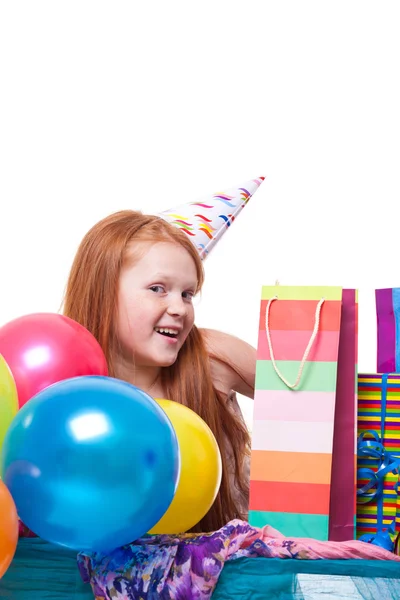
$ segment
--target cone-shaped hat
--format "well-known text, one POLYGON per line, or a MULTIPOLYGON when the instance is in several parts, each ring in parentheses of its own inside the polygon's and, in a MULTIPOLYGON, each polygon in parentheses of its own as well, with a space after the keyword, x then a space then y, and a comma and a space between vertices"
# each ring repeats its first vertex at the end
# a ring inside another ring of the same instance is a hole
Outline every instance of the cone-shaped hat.
POLYGON ((178 206, 159 213, 159 216, 183 230, 190 238, 197 248, 201 258, 205 259, 217 242, 248 202, 265 178, 260 177, 246 182, 243 185, 210 195, 199 200, 178 206))

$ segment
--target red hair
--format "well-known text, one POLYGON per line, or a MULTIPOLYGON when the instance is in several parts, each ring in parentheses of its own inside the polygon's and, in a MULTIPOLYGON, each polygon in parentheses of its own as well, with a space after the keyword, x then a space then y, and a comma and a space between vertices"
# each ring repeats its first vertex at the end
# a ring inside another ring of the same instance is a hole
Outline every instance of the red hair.
MULTIPOLYGON (((113 358, 118 342, 114 326, 117 308, 119 276, 127 256, 128 246, 135 241, 163 242, 168 241, 181 245, 189 252, 196 266, 199 292, 204 280, 203 264, 193 244, 183 232, 159 217, 147 215, 134 211, 126 210, 112 214, 94 225, 84 237, 78 249, 69 275, 64 302, 64 314, 78 322, 90 331, 100 343, 108 363, 110 377, 115 375, 113 358)), ((210 368, 210 359, 201 333, 197 327, 193 326, 174 364, 161 369, 161 383, 166 397, 179 402, 191 408, 208 424, 215 436, 221 452, 223 473, 220 490, 210 511, 193 530, 198 531, 214 531, 234 518, 246 518, 237 499, 237 492, 246 498, 248 491, 248 484, 243 471, 244 461, 249 452, 250 440, 247 429, 239 417, 229 408, 227 400, 213 385, 210 368), (236 495, 229 477, 229 471, 234 472, 236 495)))

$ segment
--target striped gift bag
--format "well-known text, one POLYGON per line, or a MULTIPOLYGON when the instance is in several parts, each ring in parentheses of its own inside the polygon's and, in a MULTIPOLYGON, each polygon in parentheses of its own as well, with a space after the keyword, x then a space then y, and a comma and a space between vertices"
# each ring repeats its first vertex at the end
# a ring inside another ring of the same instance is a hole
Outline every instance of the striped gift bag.
POLYGON ((271 525, 287 536, 342 540, 355 538, 356 478, 355 436, 356 432, 356 346, 357 328, 356 291, 333 287, 296 287, 275 286, 262 288, 262 293, 256 375, 251 460, 249 522, 256 526, 271 525), (334 428, 341 434, 334 444, 334 428), (343 360, 338 360, 341 346, 343 360))
POLYGON ((397 496, 396 517, 396 524, 395 531, 396 529, 396 534, 395 553, 400 556, 400 470, 399 473, 397 485, 397 496))
POLYGON ((357 525, 357 537, 386 547, 393 551, 393 543, 396 537, 396 509, 398 498, 397 489, 400 461, 400 374, 358 374, 358 448, 357 525))

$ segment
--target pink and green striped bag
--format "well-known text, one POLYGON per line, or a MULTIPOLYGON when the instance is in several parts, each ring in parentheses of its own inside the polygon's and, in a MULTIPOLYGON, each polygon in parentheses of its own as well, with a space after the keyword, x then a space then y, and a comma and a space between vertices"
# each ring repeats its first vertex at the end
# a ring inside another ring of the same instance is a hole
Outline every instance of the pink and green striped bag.
POLYGON ((249 523, 258 526, 271 525, 286 535, 338 541, 353 539, 355 535, 356 489, 356 400, 357 392, 356 373, 357 351, 357 290, 345 290, 339 287, 265 286, 262 290, 256 376, 250 483, 249 523))

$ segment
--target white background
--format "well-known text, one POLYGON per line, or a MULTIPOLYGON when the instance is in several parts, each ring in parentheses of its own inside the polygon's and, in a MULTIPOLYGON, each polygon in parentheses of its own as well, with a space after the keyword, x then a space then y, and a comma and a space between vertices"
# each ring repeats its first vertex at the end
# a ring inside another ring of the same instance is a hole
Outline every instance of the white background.
MULTIPOLYGON (((226 330, 256 345, 261 284, 303 285, 324 284, 360 288, 359 368, 376 371, 375 288, 399 286, 400 96, 400 4, 396 1, 250 1, 209 2, 139 1, 3 1, 0 10, 0 324, 30 312, 59 310, 70 265, 81 237, 97 220, 119 209, 132 208, 151 213, 200 198, 265 174, 266 180, 205 263, 207 281, 197 311, 197 324, 226 330)), ((242 400, 247 420, 251 423, 251 401, 242 400)))

